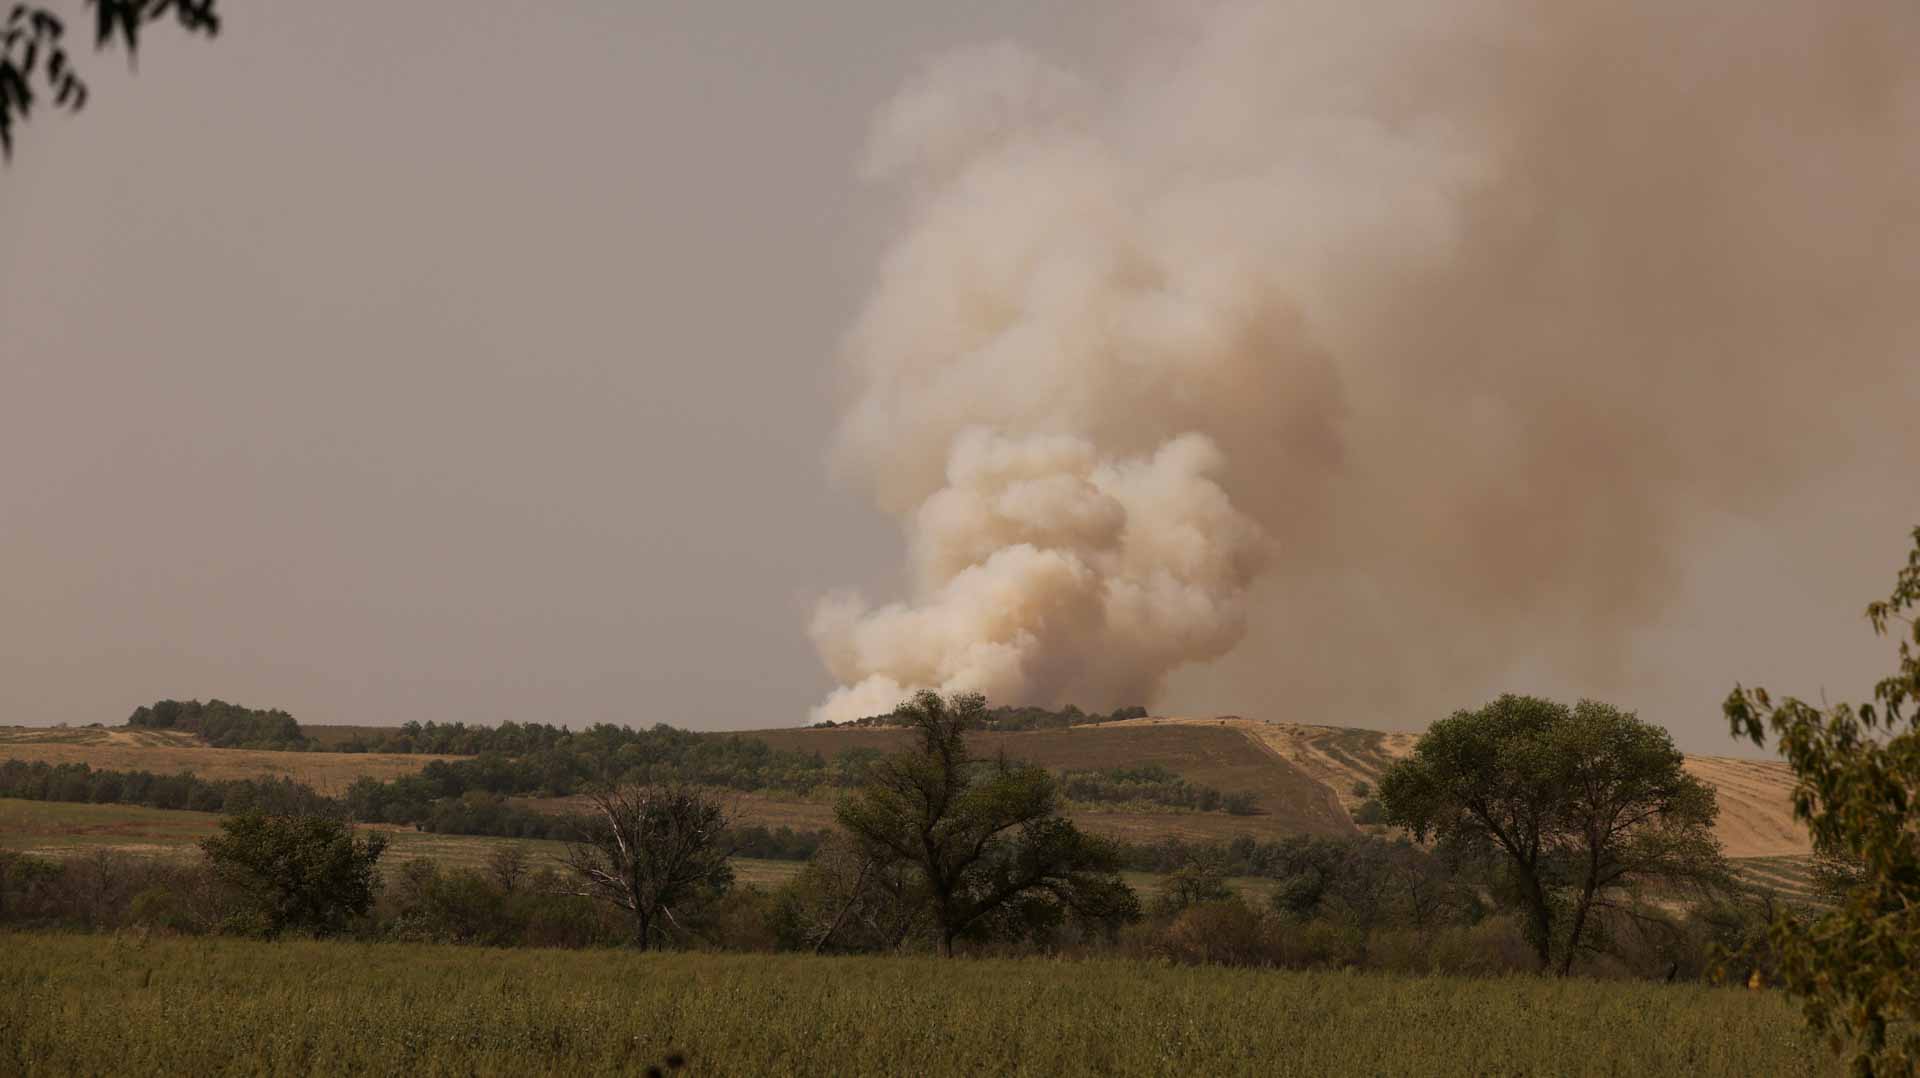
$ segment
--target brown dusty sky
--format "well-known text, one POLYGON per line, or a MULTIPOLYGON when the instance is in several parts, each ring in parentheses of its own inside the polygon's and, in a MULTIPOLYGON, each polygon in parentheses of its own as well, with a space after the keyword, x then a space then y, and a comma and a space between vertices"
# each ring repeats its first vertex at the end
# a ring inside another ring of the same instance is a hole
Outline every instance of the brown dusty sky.
MULTIPOLYGON (((213 43, 156 31, 132 77, 117 56, 91 59, 92 103, 79 117, 36 115, 0 177, 0 723, 113 722, 155 697, 214 697, 288 709, 307 722, 663 721, 705 729, 798 723, 832 685, 805 631, 814 600, 849 584, 887 595, 903 587, 900 538, 857 490, 831 481, 823 460, 835 428, 833 361, 901 216, 891 196, 855 176, 871 118, 930 54, 1006 38, 1086 72, 1121 70, 1144 25, 1122 4, 828 0, 815 4, 631 3, 430 5, 234 3, 213 43)), ((1414 640, 1366 629, 1315 634, 1289 612, 1328 606, 1256 590, 1250 636, 1226 660, 1175 674, 1164 707, 1406 729, 1503 688, 1601 693, 1668 725, 1690 751, 1727 750, 1716 703, 1736 678, 1809 693, 1856 694, 1881 667, 1857 611, 1884 591, 1920 509, 1912 439, 1879 432, 1821 455, 1820 474, 1757 500, 1747 516, 1711 511, 1677 528, 1656 602, 1596 683, 1586 668, 1520 657, 1513 669, 1448 679, 1430 707, 1369 694, 1353 651, 1327 660, 1353 672, 1352 705, 1299 715, 1278 648, 1300 657, 1318 645, 1440 653, 1408 669, 1446 669, 1446 618, 1425 614, 1414 640)))

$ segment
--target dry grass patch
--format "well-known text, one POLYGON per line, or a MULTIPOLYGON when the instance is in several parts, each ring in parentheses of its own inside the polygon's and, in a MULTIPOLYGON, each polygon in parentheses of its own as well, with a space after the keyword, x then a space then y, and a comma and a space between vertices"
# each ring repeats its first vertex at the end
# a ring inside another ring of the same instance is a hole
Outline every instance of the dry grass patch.
POLYGON ((384 780, 416 772, 434 760, 452 760, 460 757, 419 754, 377 754, 220 749, 207 746, 191 736, 174 731, 129 731, 119 728, 42 728, 0 727, 0 757, 55 764, 83 763, 97 769, 130 771, 141 770, 166 774, 188 771, 203 779, 251 779, 283 777, 308 784, 322 793, 339 794, 358 777, 365 775, 384 780))

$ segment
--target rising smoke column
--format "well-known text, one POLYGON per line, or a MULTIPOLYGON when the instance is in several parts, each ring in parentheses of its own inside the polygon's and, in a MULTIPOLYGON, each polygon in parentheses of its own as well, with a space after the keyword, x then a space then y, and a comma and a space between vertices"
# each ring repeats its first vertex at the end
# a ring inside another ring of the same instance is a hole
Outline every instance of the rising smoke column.
POLYGON ((1172 671, 1235 649, 1253 620, 1265 630, 1254 678, 1309 706, 1394 706, 1411 687, 1470 684, 1523 654, 1551 668, 1604 679, 1632 630, 1657 616, 1704 514, 1761 514, 1874 437, 1916 449, 1915 296, 1920 280, 1920 92, 1912 72, 1920 15, 1910 3, 1690 5, 1595 2, 1348 5, 1314 1, 1213 7, 1154 29, 1169 46, 1108 79, 1079 78, 1011 45, 967 51, 932 62, 877 120, 866 171, 904 196, 909 216, 845 348, 848 393, 834 464, 904 528, 912 561, 910 595, 885 606, 838 594, 819 605, 811 632, 840 688, 816 713, 836 719, 885 711, 913 688, 976 689, 1005 702, 1107 707, 1150 701, 1172 671))

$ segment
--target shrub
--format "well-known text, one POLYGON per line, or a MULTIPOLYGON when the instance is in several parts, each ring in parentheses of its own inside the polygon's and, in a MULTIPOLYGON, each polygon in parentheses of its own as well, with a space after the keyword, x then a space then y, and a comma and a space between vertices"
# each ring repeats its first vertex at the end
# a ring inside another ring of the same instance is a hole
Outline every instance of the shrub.
POLYGON ((249 813, 221 820, 222 832, 200 844, 214 876, 232 892, 236 906, 228 925, 243 932, 271 937, 290 931, 323 935, 341 930, 349 920, 367 912, 380 881, 374 869, 387 844, 385 836, 376 832, 359 838, 347 822, 335 817, 312 815, 296 816, 249 813))

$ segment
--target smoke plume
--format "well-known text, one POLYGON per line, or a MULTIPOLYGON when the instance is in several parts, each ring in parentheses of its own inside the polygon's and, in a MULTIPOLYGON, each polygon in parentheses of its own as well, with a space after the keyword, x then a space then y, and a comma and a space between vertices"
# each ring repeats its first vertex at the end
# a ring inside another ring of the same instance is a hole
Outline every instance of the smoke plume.
POLYGON ((877 119, 864 171, 902 196, 908 216, 844 349, 847 396, 833 463, 903 527, 911 557, 909 595, 885 606, 838 594, 818 606, 811 634, 840 687, 815 713, 836 719, 888 710, 914 688, 979 690, 1004 703, 1152 704, 1172 671, 1234 650, 1254 614, 1267 627, 1260 674, 1312 705, 1360 696, 1388 705, 1410 684, 1470 680, 1521 656, 1581 677, 1605 679, 1674 588, 1680 554, 1714 514, 1761 515, 1868 443, 1914 451, 1920 362, 1920 8, 1904 0, 1748 4, 1597 0, 1352 4, 1298 0, 1169 12, 1151 48, 1114 72, 1074 74, 1011 44, 971 50, 931 62, 877 119))

